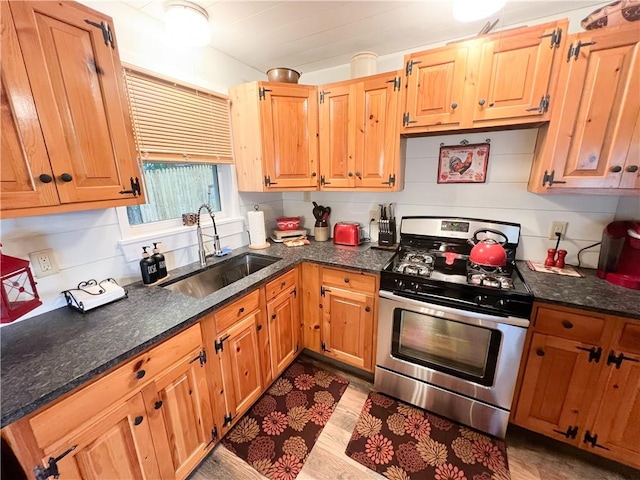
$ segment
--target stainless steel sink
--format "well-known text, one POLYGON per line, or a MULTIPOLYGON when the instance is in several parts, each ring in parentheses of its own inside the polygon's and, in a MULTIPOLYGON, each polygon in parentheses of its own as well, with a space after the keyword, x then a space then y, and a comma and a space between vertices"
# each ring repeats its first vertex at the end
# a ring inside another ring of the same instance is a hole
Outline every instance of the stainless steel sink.
POLYGON ((174 280, 160 286, 195 298, 202 298, 253 273, 258 271, 280 260, 279 258, 256 255, 250 253, 246 253, 192 274, 187 277, 174 280))

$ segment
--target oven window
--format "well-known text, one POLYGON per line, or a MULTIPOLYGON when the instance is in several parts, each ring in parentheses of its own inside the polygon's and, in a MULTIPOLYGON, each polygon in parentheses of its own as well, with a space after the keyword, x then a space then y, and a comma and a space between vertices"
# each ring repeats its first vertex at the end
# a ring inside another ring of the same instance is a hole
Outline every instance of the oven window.
POLYGON ((501 335, 499 331, 400 309, 394 309, 394 329, 392 349, 392 355, 407 361, 432 368, 457 377, 473 381, 487 386, 492 385, 496 367, 501 335))

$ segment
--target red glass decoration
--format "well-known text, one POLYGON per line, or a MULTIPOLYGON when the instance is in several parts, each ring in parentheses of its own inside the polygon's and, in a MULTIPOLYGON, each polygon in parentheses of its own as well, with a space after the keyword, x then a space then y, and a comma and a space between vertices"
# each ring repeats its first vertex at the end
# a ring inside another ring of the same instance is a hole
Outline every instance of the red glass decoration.
POLYGON ((9 323, 15 320, 41 305, 36 288, 36 283, 33 278, 29 265, 29 261, 18 258, 5 255, 0 250, 1 296, 1 323, 9 323))

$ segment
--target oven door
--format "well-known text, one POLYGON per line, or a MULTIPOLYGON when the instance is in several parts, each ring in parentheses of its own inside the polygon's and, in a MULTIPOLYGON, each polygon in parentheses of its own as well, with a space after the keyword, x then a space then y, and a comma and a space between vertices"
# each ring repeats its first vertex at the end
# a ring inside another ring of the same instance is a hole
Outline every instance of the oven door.
POLYGON ((424 302, 400 296, 390 292, 380 291, 377 360, 377 366, 504 409, 510 409, 529 320, 494 316, 424 302))

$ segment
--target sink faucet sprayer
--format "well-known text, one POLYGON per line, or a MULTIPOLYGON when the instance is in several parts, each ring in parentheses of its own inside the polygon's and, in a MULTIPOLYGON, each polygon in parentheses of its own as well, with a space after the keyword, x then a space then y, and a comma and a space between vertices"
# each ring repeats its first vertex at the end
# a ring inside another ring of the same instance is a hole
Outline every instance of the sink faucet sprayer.
POLYGON ((210 205, 205 203, 200 206, 197 213, 197 234, 200 265, 202 266, 206 266, 206 254, 203 237, 208 237, 213 239, 214 247, 214 256, 221 256, 230 252, 221 250, 220 242, 215 221, 213 210, 210 205), (202 209, 206 209, 208 212, 212 220, 214 232, 214 236, 208 235, 203 233, 200 223, 200 213, 202 209))

